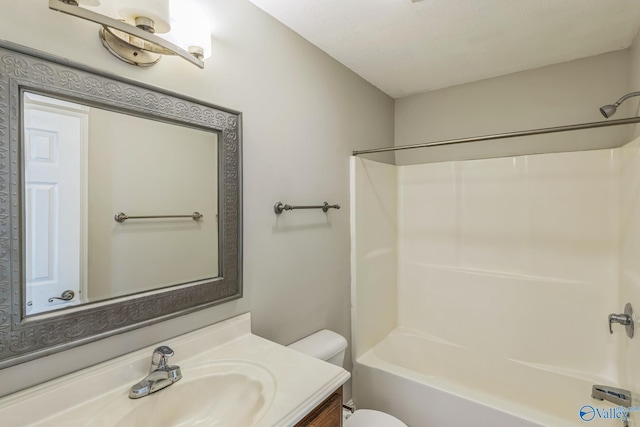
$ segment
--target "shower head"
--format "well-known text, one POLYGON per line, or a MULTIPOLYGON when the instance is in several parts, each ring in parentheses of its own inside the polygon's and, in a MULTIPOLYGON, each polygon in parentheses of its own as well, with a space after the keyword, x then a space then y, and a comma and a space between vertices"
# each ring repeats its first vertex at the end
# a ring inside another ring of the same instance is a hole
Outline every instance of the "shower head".
POLYGON ((600 112, 605 118, 609 118, 615 114, 617 109, 617 105, 605 105, 600 108, 600 112))
POLYGON ((625 95, 621 98, 614 104, 607 105, 603 106, 599 109, 601 113, 605 118, 609 118, 615 114, 618 106, 628 98, 636 96, 640 96, 640 91, 638 92, 632 92, 625 95))

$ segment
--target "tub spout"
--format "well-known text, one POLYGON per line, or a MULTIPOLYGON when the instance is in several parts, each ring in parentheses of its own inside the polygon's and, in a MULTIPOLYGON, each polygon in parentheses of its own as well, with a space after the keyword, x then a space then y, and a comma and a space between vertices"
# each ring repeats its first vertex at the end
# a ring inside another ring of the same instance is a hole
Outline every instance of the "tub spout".
POLYGON ((592 385, 592 398, 600 401, 605 400, 619 406, 627 407, 627 408, 631 406, 632 402, 631 391, 613 387, 601 385, 592 385))

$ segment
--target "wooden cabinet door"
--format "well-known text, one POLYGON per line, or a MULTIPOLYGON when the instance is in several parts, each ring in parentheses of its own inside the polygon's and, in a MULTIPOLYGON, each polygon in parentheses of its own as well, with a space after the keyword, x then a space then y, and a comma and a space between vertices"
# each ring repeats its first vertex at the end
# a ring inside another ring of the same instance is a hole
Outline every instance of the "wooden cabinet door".
POLYGON ((294 426, 296 427, 342 427, 342 387, 341 387, 309 413, 306 417, 294 426))

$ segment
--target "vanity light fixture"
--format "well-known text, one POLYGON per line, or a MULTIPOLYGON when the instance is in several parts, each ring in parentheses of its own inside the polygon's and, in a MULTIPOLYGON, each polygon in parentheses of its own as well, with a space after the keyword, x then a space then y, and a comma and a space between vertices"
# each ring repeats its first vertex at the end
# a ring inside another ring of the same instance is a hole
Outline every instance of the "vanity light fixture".
POLYGON ((50 9, 58 11, 100 24, 101 28, 99 34, 104 47, 115 56, 127 63, 143 67, 151 66, 158 62, 163 55, 177 55, 200 68, 204 68, 204 59, 211 55, 210 29, 204 14, 195 0, 107 0, 103 2, 99 0, 49 0, 50 9), (82 6, 95 7, 95 11, 82 6))

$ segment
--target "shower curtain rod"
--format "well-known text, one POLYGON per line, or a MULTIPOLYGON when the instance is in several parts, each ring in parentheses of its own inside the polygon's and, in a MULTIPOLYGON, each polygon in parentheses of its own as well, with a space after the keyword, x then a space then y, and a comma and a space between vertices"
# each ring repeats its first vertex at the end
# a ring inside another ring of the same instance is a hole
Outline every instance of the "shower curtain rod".
POLYGON ((418 144, 363 150, 357 150, 352 152, 353 156, 364 154, 376 153, 394 151, 441 146, 465 143, 492 140, 504 139, 555 133, 571 131, 631 124, 640 123, 640 117, 629 118, 607 121, 602 121, 562 126, 504 133, 453 139, 418 144))

